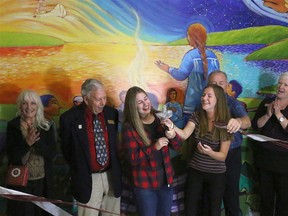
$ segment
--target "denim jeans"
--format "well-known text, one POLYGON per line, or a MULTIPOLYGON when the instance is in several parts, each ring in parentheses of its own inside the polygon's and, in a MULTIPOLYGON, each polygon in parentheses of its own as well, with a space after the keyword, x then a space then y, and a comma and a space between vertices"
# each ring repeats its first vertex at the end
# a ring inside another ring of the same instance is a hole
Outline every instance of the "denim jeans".
POLYGON ((158 189, 144 189, 136 187, 133 188, 134 194, 136 200, 137 210, 139 215, 142 216, 170 216, 172 204, 173 194, 172 185, 166 186, 168 185, 165 185, 158 189))

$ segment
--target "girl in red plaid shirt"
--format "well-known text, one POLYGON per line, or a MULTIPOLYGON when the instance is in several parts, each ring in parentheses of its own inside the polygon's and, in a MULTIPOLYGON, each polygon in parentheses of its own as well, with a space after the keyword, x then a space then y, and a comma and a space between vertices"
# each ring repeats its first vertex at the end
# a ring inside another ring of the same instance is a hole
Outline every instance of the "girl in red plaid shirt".
POLYGON ((133 187, 133 191, 137 207, 137 211, 140 216, 169 216, 171 211, 173 191, 172 193, 173 171, 169 153, 169 147, 177 151, 181 146, 181 140, 175 132, 173 123, 169 124, 168 128, 163 125, 166 120, 160 121, 155 114, 157 112, 151 105, 151 103, 147 94, 144 90, 138 87, 132 87, 127 91, 124 108, 124 120, 122 132, 122 138, 125 154, 130 168, 129 170, 133 187))

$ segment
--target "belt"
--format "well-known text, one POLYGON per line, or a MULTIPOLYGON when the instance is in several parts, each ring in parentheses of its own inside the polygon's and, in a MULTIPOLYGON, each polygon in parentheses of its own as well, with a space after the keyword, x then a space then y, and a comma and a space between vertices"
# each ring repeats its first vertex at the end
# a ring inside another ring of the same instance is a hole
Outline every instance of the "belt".
POLYGON ((108 167, 105 167, 97 171, 93 172, 94 173, 103 173, 109 170, 110 169, 109 165, 108 167))

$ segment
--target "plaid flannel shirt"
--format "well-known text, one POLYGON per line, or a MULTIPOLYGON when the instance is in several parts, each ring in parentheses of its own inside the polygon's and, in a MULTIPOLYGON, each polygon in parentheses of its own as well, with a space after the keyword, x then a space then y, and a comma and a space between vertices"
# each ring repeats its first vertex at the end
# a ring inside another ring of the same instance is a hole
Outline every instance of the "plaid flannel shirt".
MULTIPOLYGON (((180 139, 177 134, 173 139, 169 140, 169 146, 161 147, 163 148, 158 151, 162 151, 162 160, 163 165, 158 162, 154 156, 154 154, 157 150, 155 146, 155 142, 152 142, 150 146, 146 146, 140 137, 135 129, 129 124, 127 123, 123 125, 122 138, 124 150, 129 163, 131 166, 132 179, 134 184, 134 186, 146 189, 156 189, 161 187, 159 177, 159 168, 164 167, 164 176, 168 185, 173 183, 173 174, 174 174, 171 162, 168 148, 170 147, 175 150, 180 149, 182 141, 180 139)), ((155 119, 158 121, 157 132, 159 134, 159 138, 165 136, 165 128, 162 127, 158 118, 155 119)))

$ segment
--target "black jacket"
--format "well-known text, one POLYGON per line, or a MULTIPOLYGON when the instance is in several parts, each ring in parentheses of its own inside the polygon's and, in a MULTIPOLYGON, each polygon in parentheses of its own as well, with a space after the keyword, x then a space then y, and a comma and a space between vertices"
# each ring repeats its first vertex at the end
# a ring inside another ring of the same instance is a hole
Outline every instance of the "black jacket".
MULTIPOLYGON (((71 108, 60 116, 60 129, 59 129, 63 154, 71 169, 71 181, 72 193, 75 199, 82 203, 86 203, 90 200, 92 188, 92 181, 90 161, 89 143, 85 118, 85 108, 83 102, 81 105, 71 108)), ((110 151, 110 163, 112 171, 112 183, 115 197, 120 197, 121 193, 121 175, 120 164, 118 160, 116 147, 117 143, 118 114, 117 110, 107 106, 105 106, 103 111, 108 133, 109 142, 108 143, 110 151)))
MULTIPOLYGON (((53 184, 53 172, 52 174, 53 166, 53 160, 56 155, 56 145, 55 136, 52 127, 47 131, 40 129, 40 138, 33 146, 33 147, 39 155, 43 156, 45 165, 44 164, 45 172, 45 183, 44 185, 45 197, 52 198, 53 184)), ((8 164, 18 165, 22 165, 21 158, 32 148, 28 145, 21 132, 20 125, 20 117, 17 117, 8 122, 7 127, 7 133, 6 142, 7 150, 8 164)))

